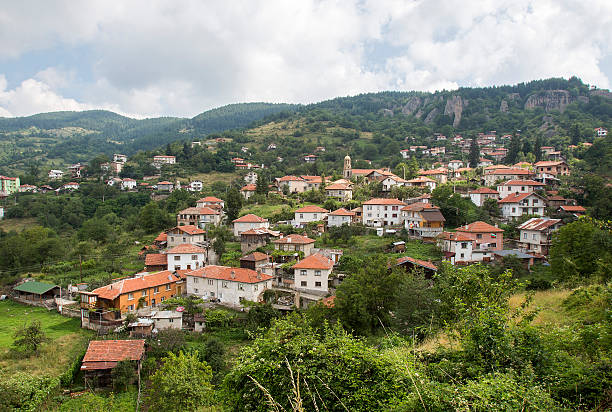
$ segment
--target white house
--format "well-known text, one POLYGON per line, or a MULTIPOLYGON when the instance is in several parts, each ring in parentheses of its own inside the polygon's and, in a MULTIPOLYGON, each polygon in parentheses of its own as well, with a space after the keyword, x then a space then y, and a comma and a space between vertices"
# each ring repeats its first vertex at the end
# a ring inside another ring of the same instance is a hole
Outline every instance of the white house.
POLYGON ((247 184, 240 189, 240 192, 244 198, 248 200, 248 199, 256 193, 256 185, 254 184, 247 184))
POLYGON ((405 184, 406 186, 419 187, 425 187, 432 191, 436 188, 437 184, 438 183, 434 180, 425 176, 420 176, 413 179, 407 180, 405 184))
POLYGON ((311 154, 309 154, 304 156, 304 161, 307 163, 315 163, 318 157, 318 156, 311 154))
POLYGON ((187 190, 190 191, 195 192, 199 192, 203 190, 203 185, 202 181, 199 180, 195 180, 190 182, 188 187, 187 190))
POLYGON ((312 250, 315 240, 301 235, 295 234, 291 234, 272 241, 275 245, 275 250, 290 251, 303 252, 305 256, 311 255, 312 250))
POLYGON ((124 163, 126 163, 128 158, 127 155, 121 154, 113 154, 113 162, 124 163))
POLYGON ((218 299, 223 303, 240 306, 244 300, 257 302, 264 291, 272 287, 272 276, 257 272, 251 269, 241 268, 235 268, 223 266, 209 265, 205 267, 186 273, 186 284, 187 294, 210 299, 218 299))
POLYGON ((224 207, 224 202, 223 200, 213 196, 208 196, 198 200, 196 203, 196 207, 201 208, 207 207, 218 210, 222 210, 224 207))
POLYGON ((292 266, 294 273, 294 288, 297 290, 302 290, 310 292, 320 293, 322 295, 327 294, 328 290, 328 281, 334 265, 333 261, 322 255, 318 254, 314 254, 309 256, 292 266))
POLYGON ((603 137, 607 136, 608 130, 602 127, 597 127, 599 128, 595 128, 595 131, 597 135, 597 137, 603 137))
POLYGON ((452 264, 467 264, 475 261, 472 254, 474 240, 461 233, 451 232, 444 232, 437 236, 438 241, 438 245, 443 252, 447 260, 452 264))
POLYGON ((314 222, 321 221, 328 215, 329 211, 318 206, 313 205, 309 205, 301 208, 295 211, 295 215, 293 223, 293 226, 301 227, 310 222, 314 222))
POLYGON ((454 170, 458 169, 462 167, 463 167, 463 162, 459 160, 451 160, 448 164, 448 168, 454 170))
POLYGON ((286 186, 289 193, 302 193, 306 191, 308 187, 308 182, 300 177, 292 176, 284 176, 277 179, 277 184, 278 188, 282 191, 284 186, 286 186))
POLYGON ((477 206, 482 207, 484 203, 487 199, 492 199, 499 200, 499 193, 495 190, 485 187, 481 187, 476 189, 469 192, 470 200, 477 206))
POLYGON ((343 208, 334 211, 328 214, 327 219, 327 226, 330 227, 342 226, 344 224, 350 225, 355 217, 355 212, 350 211, 343 208))
POLYGON ((397 199, 373 198, 363 203, 362 207, 363 213, 362 219, 364 224, 368 226, 377 227, 399 225, 402 223, 401 210, 407 204, 397 199))
POLYGON ((157 183, 157 189, 160 191, 165 191, 172 192, 172 191, 174 187, 173 183, 168 181, 162 181, 157 183))
POLYGON ((129 178, 124 178, 121 182, 121 189, 124 190, 131 190, 136 189, 137 185, 137 184, 136 180, 129 178))
POLYGON ((184 244, 190 244, 195 245, 204 243, 205 232, 204 230, 194 225, 184 225, 182 226, 177 226, 167 231, 166 234, 167 247, 172 248, 184 244))
POLYGON ((248 214, 234 220, 233 221, 233 229, 235 237, 239 237, 241 233, 242 233, 251 229, 265 228, 267 229, 269 228, 269 224, 268 220, 253 214, 248 214))
POLYGON ((162 164, 175 164, 176 160, 175 156, 158 155, 153 157, 153 163, 156 167, 160 168, 162 164))
POLYGON ((76 182, 70 182, 65 184, 60 188, 63 190, 78 190, 80 185, 76 182))
POLYGON ((60 179, 63 177, 64 173, 63 171, 59 170, 50 170, 48 174, 48 178, 54 180, 60 179))
POLYGON ((208 225, 216 225, 220 224, 222 216, 220 211, 207 207, 192 207, 180 211, 177 215, 177 225, 194 225, 204 229, 208 225))
POLYGON ((518 249, 526 253, 534 253, 542 255, 548 255, 552 239, 552 234, 560 228, 563 223, 562 223, 561 219, 541 218, 532 218, 517 227, 520 232, 518 244, 518 249))
POLYGON ((167 258, 168 270, 174 271, 177 270, 194 270, 204 266, 206 251, 201 248, 191 244, 182 244, 167 251, 167 258))
POLYGON ((502 212, 502 216, 507 219, 515 219, 523 215, 530 215, 543 216, 545 211, 546 206, 545 199, 535 193, 513 193, 498 201, 502 212))
POLYGON ((513 193, 529 193, 533 192, 538 189, 545 187, 545 184, 532 180, 528 179, 524 180, 510 180, 504 183, 497 186, 497 190, 500 196, 503 198, 513 193))
POLYGON ((155 329, 160 330, 171 329, 175 329, 182 330, 182 312, 178 312, 170 310, 165 311, 155 311, 151 313, 151 318, 155 324, 155 329))
POLYGON ((353 191, 350 184, 336 182, 325 187, 326 197, 331 198, 338 199, 339 201, 344 202, 352 199, 352 195, 353 191))
POLYGON ((404 186, 407 184, 407 180, 406 180, 395 175, 389 175, 391 176, 386 176, 382 181, 382 190, 386 192, 391 191, 391 189, 395 186, 404 186))
POLYGON ((244 177, 244 180, 246 184, 256 184, 258 177, 257 173, 253 171, 249 171, 244 177))

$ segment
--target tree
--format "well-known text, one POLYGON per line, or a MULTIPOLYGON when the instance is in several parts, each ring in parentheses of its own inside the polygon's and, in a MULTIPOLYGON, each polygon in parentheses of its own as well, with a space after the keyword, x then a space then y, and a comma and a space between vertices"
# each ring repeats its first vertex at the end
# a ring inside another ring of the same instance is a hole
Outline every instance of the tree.
POLYGON ((480 149, 478 145, 477 140, 474 136, 471 141, 469 155, 469 166, 473 168, 477 168, 479 163, 480 155, 480 149))
POLYGON ((134 381, 136 374, 135 370, 136 366, 134 361, 124 360, 117 363, 117 365, 113 368, 111 373, 112 377, 113 386, 115 390, 122 388, 127 391, 129 385, 134 381))
POLYGON ((397 298, 397 303, 394 312, 393 322, 394 328, 404 335, 415 336, 420 339, 425 337, 428 331, 437 325, 438 320, 437 313, 439 304, 434 288, 431 287, 430 281, 426 279, 420 271, 414 271, 404 277, 398 287, 397 298))
POLYGON ((175 353, 183 349, 185 345, 185 336, 183 330, 173 329, 166 329, 159 331, 156 337, 149 338, 149 346, 151 350, 158 354, 175 353))
POLYGON ((543 144, 541 135, 538 134, 535 141, 533 152, 535 156, 535 161, 537 162, 541 160, 542 158, 542 144, 543 144))
POLYGON ((238 218, 240 211, 242 207, 242 197, 240 193, 236 187, 232 187, 229 191, 227 197, 225 206, 225 210, 227 217, 228 221, 232 221, 238 218))
POLYGON ((151 201, 141 209, 139 216, 139 223, 142 229, 149 233, 155 232, 163 229, 168 226, 169 222, 168 218, 159 207, 157 203, 153 201, 151 201))
POLYGON ((42 344, 48 341, 48 339, 42 328, 40 321, 34 320, 29 325, 25 325, 14 332, 14 338, 13 347, 17 350, 23 351, 27 353, 36 353, 42 344))
POLYGON ((258 172, 258 177, 256 183, 256 193, 267 197, 269 189, 268 186, 268 177, 266 173, 264 172, 260 172, 259 174, 258 172))
POLYGON ((171 410, 194 411, 204 406, 209 406, 213 403, 212 370, 207 363, 199 360, 196 354, 185 354, 181 352, 177 355, 170 353, 162 359, 163 365, 151 378, 151 384, 149 393, 150 401, 150 409, 155 410, 171 410))
POLYGON ((514 133, 509 144, 508 151, 505 158, 506 163, 513 164, 517 162, 521 146, 521 139, 519 134, 514 133))
POLYGON ((85 221, 79 231, 79 235, 78 236, 80 240, 93 240, 99 242, 105 242, 108 238, 111 233, 112 229, 110 225, 103 219, 94 217, 94 218, 85 221))
POLYGON ((577 123, 573 123, 571 127, 570 128, 570 132, 569 132, 571 140, 571 144, 573 145, 577 145, 579 144, 581 139, 580 132, 580 125, 577 123))

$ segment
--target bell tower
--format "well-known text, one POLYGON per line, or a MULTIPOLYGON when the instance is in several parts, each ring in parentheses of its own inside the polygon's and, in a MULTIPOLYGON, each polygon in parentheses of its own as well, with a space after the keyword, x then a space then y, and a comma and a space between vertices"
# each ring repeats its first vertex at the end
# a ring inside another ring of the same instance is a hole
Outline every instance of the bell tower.
POLYGON ((343 176, 346 179, 350 179, 352 176, 352 174, 351 159, 349 155, 346 155, 344 159, 343 176))

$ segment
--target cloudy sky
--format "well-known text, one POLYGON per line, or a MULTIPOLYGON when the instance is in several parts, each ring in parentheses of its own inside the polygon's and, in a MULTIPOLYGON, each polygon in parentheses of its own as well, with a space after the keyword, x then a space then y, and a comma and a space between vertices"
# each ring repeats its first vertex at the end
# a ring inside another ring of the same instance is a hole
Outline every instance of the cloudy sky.
POLYGON ((334 97, 381 90, 440 90, 460 87, 509 84, 541 78, 576 75, 599 88, 609 88, 612 77, 612 0, 571 1, 567 0, 446 0, 370 0, 350 1, 306 0, 247 0, 213 1, 169 0, 89 1, 59 0, 33 1, 0 0, 0 116, 21 116, 46 111, 102 108, 133 116, 192 116, 205 110, 231 103, 255 101, 309 103, 334 97))

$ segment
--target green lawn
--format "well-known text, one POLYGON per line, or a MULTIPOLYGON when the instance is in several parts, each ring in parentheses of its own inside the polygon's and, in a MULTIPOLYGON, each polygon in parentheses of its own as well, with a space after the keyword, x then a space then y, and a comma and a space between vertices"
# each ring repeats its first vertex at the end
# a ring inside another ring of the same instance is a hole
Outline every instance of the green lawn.
POLYGON ((5 219, 0 220, 0 229, 6 232, 15 231, 20 232, 25 228, 36 224, 36 218, 13 218, 9 219, 5 218, 5 219))

